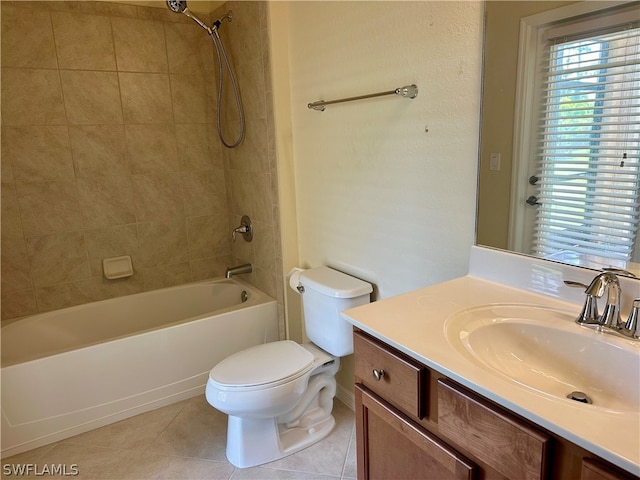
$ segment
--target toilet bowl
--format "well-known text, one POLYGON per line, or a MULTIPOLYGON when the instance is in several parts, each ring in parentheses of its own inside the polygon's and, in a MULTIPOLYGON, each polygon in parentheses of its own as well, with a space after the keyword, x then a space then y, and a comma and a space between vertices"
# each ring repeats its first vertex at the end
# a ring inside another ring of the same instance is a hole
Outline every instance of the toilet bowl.
POLYGON ((352 353, 353 348, 350 325, 346 330, 338 313, 345 309, 368 302, 372 285, 326 267, 306 270, 300 277, 301 288, 306 326, 310 321, 323 324, 315 326, 315 330, 323 334, 314 338, 323 344, 322 348, 314 343, 313 328, 307 329, 311 342, 302 345, 286 340, 259 345, 234 354, 217 364, 210 372, 205 392, 207 401, 218 410, 229 415, 227 433, 227 458, 236 467, 245 468, 273 461, 296 452, 326 437, 334 427, 335 421, 331 413, 336 389, 335 375, 340 365, 339 356, 352 353))

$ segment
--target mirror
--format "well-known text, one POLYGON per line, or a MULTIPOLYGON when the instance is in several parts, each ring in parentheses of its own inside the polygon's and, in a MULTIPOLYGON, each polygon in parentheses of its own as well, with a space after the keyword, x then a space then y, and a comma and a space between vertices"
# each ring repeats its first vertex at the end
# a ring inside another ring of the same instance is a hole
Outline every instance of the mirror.
MULTIPOLYGON (((514 129, 514 112, 517 107, 516 100, 520 19, 570 5, 584 2, 543 0, 539 1, 515 1, 486 0, 485 5, 485 31, 481 133, 479 168, 476 244, 512 251, 516 253, 531 254, 522 247, 514 247, 515 243, 510 237, 511 224, 520 220, 511 213, 512 177, 515 167, 512 162, 514 155, 513 133, 514 129)), ((605 257, 583 259, 562 258, 558 261, 598 269, 608 266, 627 269, 640 276, 639 264, 605 257)), ((637 237, 634 262, 638 262, 639 250, 637 237)))

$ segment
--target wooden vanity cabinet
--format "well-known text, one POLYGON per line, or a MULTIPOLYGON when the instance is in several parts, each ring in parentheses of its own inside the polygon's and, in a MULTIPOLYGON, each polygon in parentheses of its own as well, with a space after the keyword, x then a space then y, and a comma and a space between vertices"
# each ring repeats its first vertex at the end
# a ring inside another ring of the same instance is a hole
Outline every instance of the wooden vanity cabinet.
POLYGON ((357 466, 358 480, 425 479, 528 480, 547 479, 570 480, 609 480, 638 479, 566 440, 553 434, 457 384, 443 375, 369 335, 356 329, 354 333, 357 466))

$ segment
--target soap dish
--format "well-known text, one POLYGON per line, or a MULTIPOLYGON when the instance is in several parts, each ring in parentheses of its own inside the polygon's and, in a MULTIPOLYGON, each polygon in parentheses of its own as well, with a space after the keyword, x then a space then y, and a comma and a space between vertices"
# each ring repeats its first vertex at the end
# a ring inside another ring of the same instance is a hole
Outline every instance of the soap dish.
POLYGON ((103 259, 103 272, 106 279, 118 279, 132 276, 134 272, 133 270, 131 258, 129 255, 122 256, 103 259))

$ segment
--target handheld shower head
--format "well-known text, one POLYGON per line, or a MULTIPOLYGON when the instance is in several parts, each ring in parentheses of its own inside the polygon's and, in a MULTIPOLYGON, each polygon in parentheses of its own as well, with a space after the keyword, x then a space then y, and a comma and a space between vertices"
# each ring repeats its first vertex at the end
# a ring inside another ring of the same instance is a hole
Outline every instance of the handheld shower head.
POLYGON ((187 4, 186 0, 167 0, 166 2, 169 9, 176 13, 183 13, 187 8, 187 4))
POLYGON ((211 34, 211 28, 209 27, 195 15, 191 13, 187 6, 187 0, 167 0, 166 2, 169 9, 176 13, 181 13, 187 16, 196 22, 200 26, 204 29, 211 34))

